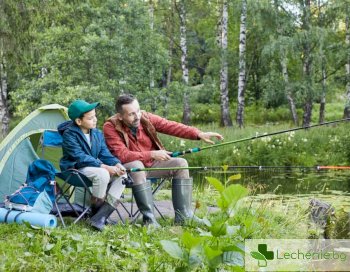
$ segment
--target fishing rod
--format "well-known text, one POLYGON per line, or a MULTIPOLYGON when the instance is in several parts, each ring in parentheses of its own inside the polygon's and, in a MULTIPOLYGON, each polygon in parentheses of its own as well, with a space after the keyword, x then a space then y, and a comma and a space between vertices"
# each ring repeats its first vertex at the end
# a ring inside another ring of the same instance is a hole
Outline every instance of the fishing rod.
POLYGON ((131 168, 126 170, 127 173, 139 172, 144 171, 148 172, 149 171, 162 171, 167 170, 165 171, 176 170, 201 170, 205 171, 209 170, 222 169, 224 172, 228 169, 255 169, 260 171, 267 170, 271 170, 275 169, 282 170, 317 170, 315 171, 324 170, 350 170, 350 166, 310 166, 312 167, 304 166, 201 166, 203 167, 200 166, 196 167, 179 167, 157 168, 131 168))
POLYGON ((236 143, 257 139, 270 136, 291 132, 293 131, 304 130, 311 128, 342 122, 346 121, 350 121, 350 118, 345 118, 347 119, 343 119, 331 121, 313 125, 311 125, 304 127, 299 127, 280 131, 274 132, 267 134, 257 135, 250 137, 226 142, 207 146, 201 147, 197 147, 182 151, 178 151, 172 152, 171 157, 176 157, 187 154, 191 153, 195 153, 204 150, 223 146, 236 143))

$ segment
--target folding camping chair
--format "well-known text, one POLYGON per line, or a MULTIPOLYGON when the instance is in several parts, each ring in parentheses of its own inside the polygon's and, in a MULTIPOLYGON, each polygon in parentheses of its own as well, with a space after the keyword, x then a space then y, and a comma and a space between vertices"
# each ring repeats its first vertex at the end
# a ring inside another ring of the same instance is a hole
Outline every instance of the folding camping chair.
MULTIPOLYGON (((85 216, 86 216, 90 209, 90 206, 88 202, 91 198, 92 193, 91 192, 90 187, 92 187, 92 182, 82 173, 75 169, 71 169, 66 171, 57 173, 56 176, 64 182, 60 186, 57 182, 56 202, 55 205, 56 209, 55 214, 58 215, 64 227, 65 225, 62 213, 64 214, 67 209, 67 204, 70 209, 68 213, 77 217, 73 223, 76 223, 85 216), (81 197, 81 193, 84 195, 80 204, 70 202, 74 198, 75 199, 81 197), (64 201, 62 204, 62 199, 64 201)), ((43 132, 40 142, 42 149, 42 157, 46 156, 45 155, 45 147, 53 147, 62 148, 62 138, 60 134, 56 131, 51 130, 47 130, 43 132)), ((123 224, 125 223, 118 209, 115 209, 119 217, 123 224)))

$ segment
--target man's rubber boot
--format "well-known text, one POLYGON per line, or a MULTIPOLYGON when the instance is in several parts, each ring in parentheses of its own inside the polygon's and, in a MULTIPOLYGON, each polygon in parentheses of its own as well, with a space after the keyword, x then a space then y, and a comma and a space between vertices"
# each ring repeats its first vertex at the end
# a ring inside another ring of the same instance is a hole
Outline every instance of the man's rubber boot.
POLYGON ((190 220, 204 225, 203 219, 198 218, 194 213, 192 209, 192 195, 193 181, 191 177, 187 179, 172 179, 172 197, 173 205, 175 213, 175 221, 174 219, 175 224, 184 224, 185 220, 190 220))
POLYGON ((149 181, 145 181, 147 182, 141 184, 135 185, 132 187, 132 191, 137 205, 139 209, 143 216, 143 220, 144 224, 151 225, 156 228, 160 227, 160 226, 155 217, 154 212, 154 205, 153 200, 152 189, 151 185, 149 181))
POLYGON ((89 221, 90 225, 95 229, 101 231, 104 229, 106 222, 106 221, 115 209, 115 208, 108 203, 106 202, 103 203, 103 204, 94 216, 91 217, 89 221))

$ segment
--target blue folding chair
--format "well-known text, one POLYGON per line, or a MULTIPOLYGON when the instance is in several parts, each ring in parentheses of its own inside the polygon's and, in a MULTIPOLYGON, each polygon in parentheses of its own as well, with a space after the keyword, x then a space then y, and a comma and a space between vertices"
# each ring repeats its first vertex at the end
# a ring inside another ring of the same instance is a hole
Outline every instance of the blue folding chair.
MULTIPOLYGON (((61 185, 57 183, 56 201, 54 214, 58 215, 64 227, 63 214, 68 214, 77 217, 73 223, 75 224, 81 219, 87 216, 90 209, 89 201, 92 195, 90 188, 92 186, 92 182, 82 173, 75 169, 70 169, 66 171, 57 173, 56 176, 64 182, 61 185), (75 203, 70 202, 74 198, 75 203), (76 199, 80 199, 79 204, 76 199), (63 202, 58 202, 61 200, 66 200, 63 202)), ((47 147, 56 148, 62 148, 62 137, 57 131, 51 130, 47 130, 43 132, 40 142, 42 149, 41 156, 45 158, 45 150, 47 147)), ((122 223, 126 224, 118 209, 115 209, 122 223)))

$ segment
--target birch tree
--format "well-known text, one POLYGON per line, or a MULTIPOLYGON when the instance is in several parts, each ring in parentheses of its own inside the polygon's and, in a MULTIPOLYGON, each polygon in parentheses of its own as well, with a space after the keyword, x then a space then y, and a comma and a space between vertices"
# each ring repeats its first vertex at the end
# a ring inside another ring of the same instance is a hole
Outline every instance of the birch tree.
MULTIPOLYGON (((279 26, 277 26, 277 33, 281 36, 280 38, 282 41, 282 47, 280 51, 279 50, 281 68, 282 70, 283 79, 285 83, 285 94, 288 101, 288 103, 292 119, 294 124, 298 126, 298 117, 292 89, 291 85, 289 81, 288 66, 288 60, 286 52, 289 49, 291 41, 290 41, 289 37, 281 37, 285 35, 284 34, 279 26)), ((278 10, 279 5, 277 0, 274 1, 275 12, 276 13, 277 24, 283 24, 285 23, 281 21, 279 17, 278 10)))
POLYGON ((296 107, 292 93, 291 85, 289 81, 289 78, 287 64, 287 57, 283 54, 281 54, 280 61, 280 62, 282 69, 282 73, 285 84, 285 91, 286 97, 288 101, 289 107, 291 114, 293 122, 296 125, 298 125, 298 117, 296 107))
POLYGON ((303 50, 303 54, 302 58, 303 62, 303 74, 305 81, 305 95, 303 109, 303 127, 309 126, 311 122, 312 111, 313 105, 313 91, 311 70, 312 66, 311 43, 308 36, 310 28, 310 0, 304 0, 302 4, 302 13, 303 11, 302 20, 302 29, 304 33, 304 39, 302 44, 303 50))
POLYGON ((187 48, 186 25, 186 11, 185 2, 184 0, 180 0, 179 5, 180 28, 180 39, 181 57, 182 79, 184 85, 185 85, 183 97, 183 114, 182 121, 185 125, 190 123, 190 109, 188 89, 189 78, 189 74, 187 60, 187 48))
POLYGON ((2 47, 3 42, 1 38, 0 39, 0 71, 0 116, 1 126, 0 135, 0 139, 6 136, 8 132, 9 128, 9 123, 10 119, 8 103, 8 92, 7 73, 6 59, 4 55, 3 45, 2 47))
MULTIPOLYGON (((152 34, 154 30, 154 5, 153 0, 149 0, 149 10, 150 24, 150 28, 152 34)), ((150 67, 150 88, 151 90, 154 89, 155 84, 154 81, 154 68, 152 67, 150 67)))
POLYGON ((244 125, 244 115, 245 99, 246 77, 246 62, 245 58, 246 50, 246 31, 247 9, 247 0, 242 0, 242 8, 240 20, 240 25, 239 48, 239 66, 238 89, 238 101, 236 119, 237 124, 241 129, 244 125))
POLYGON ((221 51, 221 58, 220 81, 220 95, 221 117, 221 125, 226 127, 228 126, 232 126, 232 122, 230 114, 229 106, 228 85, 228 71, 227 50, 228 42, 227 38, 228 32, 228 4, 227 0, 223 0, 221 7, 221 21, 219 31, 220 29, 220 40, 219 44, 221 51))
POLYGON ((348 2, 346 5, 346 37, 345 42, 347 50, 347 61, 345 66, 346 74, 346 104, 344 110, 344 118, 350 118, 350 21, 349 14, 350 10, 348 2))

